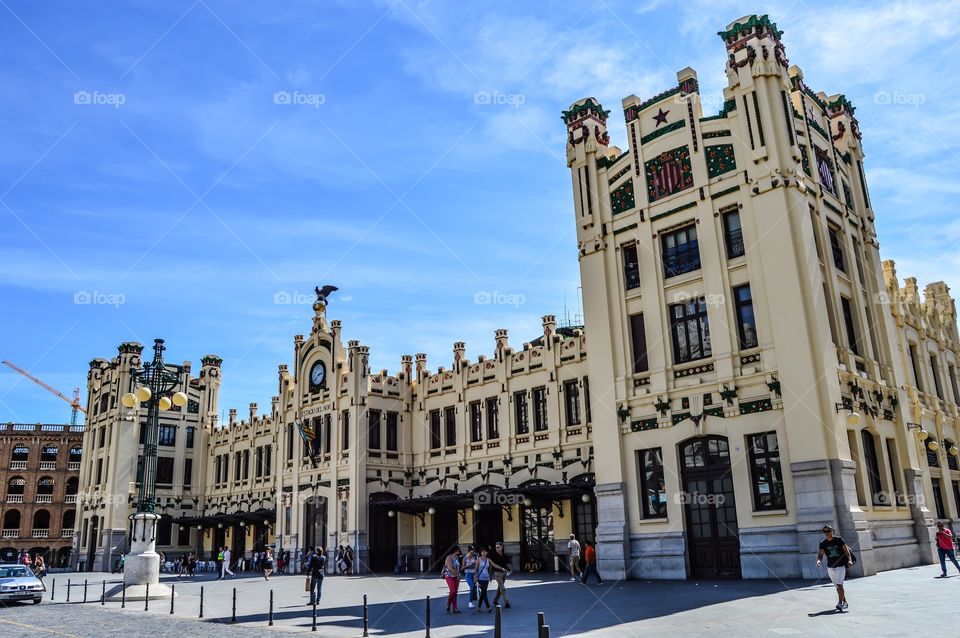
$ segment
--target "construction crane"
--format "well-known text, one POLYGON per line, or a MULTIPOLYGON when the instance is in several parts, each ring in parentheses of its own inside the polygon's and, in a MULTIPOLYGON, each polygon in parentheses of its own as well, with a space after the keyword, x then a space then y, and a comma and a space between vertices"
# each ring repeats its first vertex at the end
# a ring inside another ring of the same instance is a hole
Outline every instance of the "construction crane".
POLYGON ((73 389, 73 397, 71 398, 65 395, 38 378, 7 360, 3 360, 2 363, 54 394, 71 405, 72 409, 71 420, 71 426, 77 425, 77 415, 78 411, 82 412, 86 415, 86 411, 80 402, 80 390, 78 387, 73 389))

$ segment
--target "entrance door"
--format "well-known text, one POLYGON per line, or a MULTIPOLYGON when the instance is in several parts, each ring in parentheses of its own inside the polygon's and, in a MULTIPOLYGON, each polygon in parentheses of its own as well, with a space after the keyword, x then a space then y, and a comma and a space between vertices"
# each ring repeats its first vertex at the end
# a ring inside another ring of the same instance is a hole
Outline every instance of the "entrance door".
POLYGON ((738 528, 728 443, 725 437, 701 437, 680 444, 683 494, 685 504, 686 536, 691 578, 739 578, 741 574, 738 528))
MULTIPOLYGON (((95 516, 90 519, 91 530, 88 539, 88 546, 86 566, 86 571, 94 571, 94 558, 99 542, 99 517, 95 516)), ((113 570, 113 565, 103 565, 108 569, 113 570)), ((126 552, 125 547, 122 551, 118 547, 118 554, 120 551, 126 552)))
POLYGON ((327 501, 326 497, 320 496, 312 496, 305 502, 304 517, 304 548, 313 548, 319 546, 325 546, 327 542, 327 501))
POLYGON ((553 514, 551 509, 535 506, 528 508, 524 506, 521 510, 521 569, 531 559, 537 559, 540 563, 542 569, 553 569, 554 542, 553 514))
POLYGON ((370 505, 368 511, 368 519, 369 571, 374 572, 388 572, 393 570, 398 560, 398 543, 397 518, 388 516, 388 507, 370 505))
POLYGON ((452 547, 458 544, 458 515, 456 510, 439 510, 432 516, 433 536, 433 550, 431 570, 436 571, 441 570, 446 557, 452 547))
POLYGON ((490 506, 474 512, 474 545, 478 553, 482 547, 489 547, 491 554, 496 543, 503 540, 503 514, 502 509, 498 506, 494 507, 490 506))

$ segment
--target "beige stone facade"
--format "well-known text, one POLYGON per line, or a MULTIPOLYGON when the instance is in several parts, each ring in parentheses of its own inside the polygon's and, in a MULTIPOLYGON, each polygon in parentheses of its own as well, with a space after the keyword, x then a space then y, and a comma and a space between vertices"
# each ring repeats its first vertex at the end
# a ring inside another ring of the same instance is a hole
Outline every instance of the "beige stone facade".
MULTIPOLYGON (((309 546, 352 546, 355 571, 432 568, 452 544, 505 542, 517 568, 535 559, 554 570, 570 533, 598 542, 601 573, 607 578, 816 577, 813 558, 823 524, 833 524, 859 556, 859 574, 933 561, 933 519, 960 520, 956 311, 945 283, 928 285, 922 300, 913 279, 901 288, 892 264, 881 260, 863 165, 864 155, 854 108, 844 96, 814 92, 786 58, 779 29, 764 15, 738 19, 719 34, 728 53, 723 108, 705 115, 695 71, 682 69, 676 86, 646 100, 630 95, 622 104, 629 149, 609 146, 608 111, 590 97, 564 111, 586 326, 562 327, 548 314, 529 342, 511 346, 506 330, 497 330, 487 354, 467 359, 466 343, 453 343, 452 364, 429 369, 425 355, 403 355, 396 373, 369 370, 369 348, 343 336, 340 321, 328 320, 326 299, 319 294, 309 334, 294 336, 292 365, 281 365, 270 413, 216 423, 219 358, 206 357, 199 377, 184 376, 194 410, 163 415, 177 440, 165 450, 177 478, 192 460, 191 481, 161 486, 158 494, 172 532, 165 551, 209 551, 228 544, 237 556, 272 545, 297 557, 309 546), (181 435, 194 427, 194 448, 181 435)), ((90 422, 85 436, 79 556, 98 568, 109 564, 109 547, 122 545, 135 494, 137 445, 131 424, 144 417, 117 406, 117 395, 130 390, 129 368, 139 362, 140 345, 122 344, 118 358, 91 362, 90 383, 90 422)))

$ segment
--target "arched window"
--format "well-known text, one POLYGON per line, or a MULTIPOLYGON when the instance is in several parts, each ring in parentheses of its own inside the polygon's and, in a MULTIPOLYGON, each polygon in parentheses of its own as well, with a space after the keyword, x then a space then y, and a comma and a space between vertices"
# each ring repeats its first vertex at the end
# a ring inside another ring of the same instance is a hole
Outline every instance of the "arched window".
POLYGON ((21 477, 13 477, 8 481, 7 492, 7 496, 18 495, 22 496, 24 494, 25 486, 25 479, 21 477))
POLYGON ((33 530, 48 530, 50 526, 50 515, 48 511, 44 509, 36 511, 33 518, 33 530))
POLYGON ((82 447, 79 445, 77 445, 72 447, 69 451, 69 460, 72 462, 77 462, 81 460, 82 454, 82 447))
POLYGON ((4 514, 3 523, 3 530, 17 530, 19 536, 19 531, 21 520, 21 516, 19 510, 11 509, 4 514))
POLYGON ((57 459, 58 449, 56 445, 44 445, 41 450, 41 462, 55 462, 57 459))
POLYGON ((79 482, 77 477, 72 477, 67 480, 66 484, 65 493, 67 495, 77 495, 78 491, 79 482))
POLYGON ((68 509, 63 512, 62 517, 62 523, 61 528, 62 532, 68 530, 74 529, 75 523, 76 513, 76 509, 68 509))
POLYGON ((23 444, 19 444, 14 447, 12 452, 12 456, 11 460, 14 462, 27 462, 29 455, 29 447, 23 444))
POLYGON ((37 487, 37 496, 45 495, 53 496, 54 487, 54 479, 50 477, 43 477, 38 480, 37 487))

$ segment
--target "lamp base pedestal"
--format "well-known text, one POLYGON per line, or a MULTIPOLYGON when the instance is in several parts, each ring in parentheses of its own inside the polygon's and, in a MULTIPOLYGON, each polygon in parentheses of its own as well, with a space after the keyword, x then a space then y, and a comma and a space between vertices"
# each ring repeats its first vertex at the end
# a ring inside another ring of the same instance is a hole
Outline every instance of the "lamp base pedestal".
POLYGON ((121 600, 122 591, 126 590, 125 599, 133 601, 147 599, 147 589, 149 584, 149 600, 169 598, 172 592, 170 587, 160 583, 159 576, 160 558, 155 549, 156 529, 160 516, 151 512, 138 512, 130 517, 133 522, 130 553, 125 556, 123 572, 124 582, 106 593, 107 600, 121 600))

